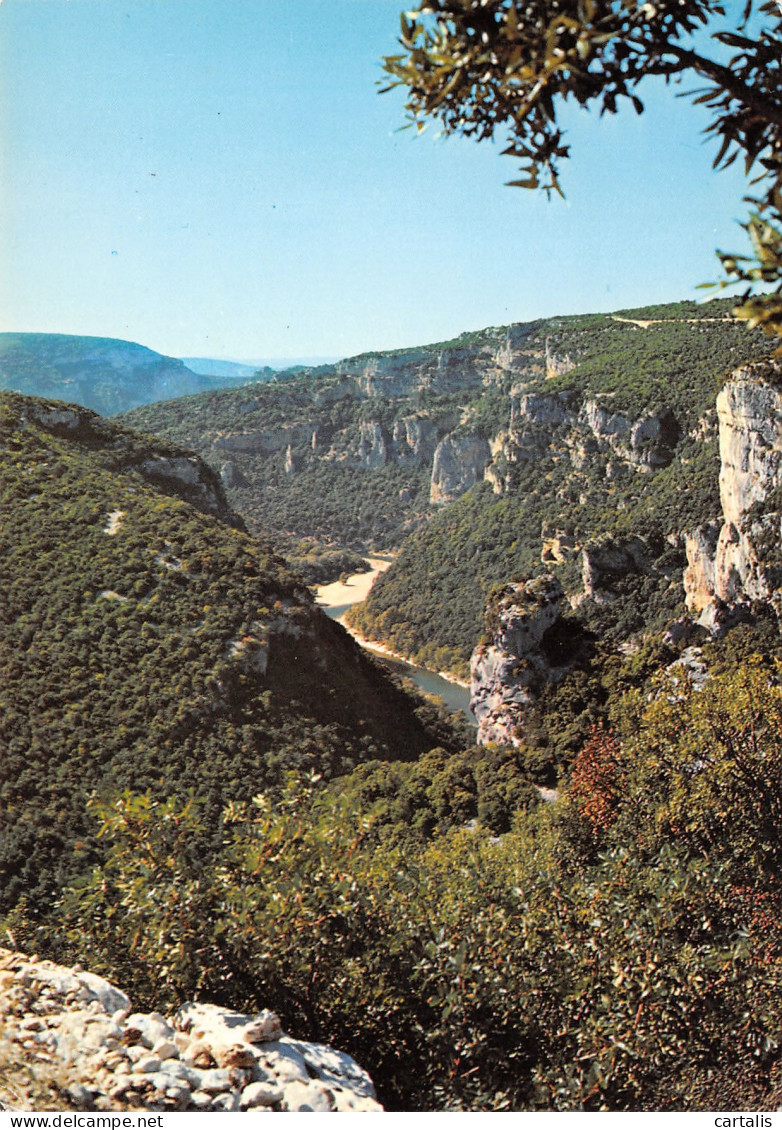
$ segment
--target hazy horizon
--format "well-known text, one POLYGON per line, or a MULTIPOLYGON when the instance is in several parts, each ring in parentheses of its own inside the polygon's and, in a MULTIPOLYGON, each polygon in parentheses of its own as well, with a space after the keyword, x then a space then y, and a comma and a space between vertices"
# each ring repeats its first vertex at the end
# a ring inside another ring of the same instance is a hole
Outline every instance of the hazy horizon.
POLYGON ((341 357, 450 339, 465 331, 554 315, 599 312, 703 296, 695 287, 720 275, 714 249, 741 250, 744 178, 738 167, 716 175, 710 167, 716 150, 700 137, 707 115, 655 81, 644 92, 648 110, 602 119, 572 107, 566 115, 573 158, 564 166, 565 201, 504 186, 518 171, 498 147, 406 131, 401 92, 379 96, 382 56, 396 51, 400 0, 68 0, 6 0, 0 7, 0 123, 2 127, 2 328, 16 332, 58 332, 136 340, 165 355, 215 358, 341 357))

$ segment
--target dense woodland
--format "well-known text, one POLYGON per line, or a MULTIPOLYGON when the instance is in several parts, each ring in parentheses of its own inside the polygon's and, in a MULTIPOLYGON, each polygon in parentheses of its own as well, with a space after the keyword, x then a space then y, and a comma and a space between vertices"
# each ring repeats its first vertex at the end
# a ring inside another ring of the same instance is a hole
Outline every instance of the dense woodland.
POLYGON ((90 805, 110 852, 91 877, 64 896, 55 927, 11 917, 15 937, 121 977, 139 1001, 172 1003, 194 995, 243 1007, 275 1006, 294 1029, 351 1051, 371 1071, 384 1104, 404 1110, 774 1110, 782 1098, 779 1001, 782 952, 780 857, 782 705, 777 658, 740 658, 747 641, 739 639, 722 649, 722 669, 699 694, 671 672, 613 696, 613 728, 594 727, 573 762, 568 785, 553 804, 542 803, 525 781, 517 753, 493 749, 454 755, 435 750, 412 765, 370 763, 323 790, 299 778, 274 802, 265 793, 225 809, 220 850, 195 857, 191 846, 203 831, 203 808, 127 794, 90 805))
POLYGON ((411 701, 389 676, 313 606, 310 594, 267 547, 151 484, 138 469, 156 448, 83 410, 78 429, 42 425, 36 417, 44 403, 2 393, 2 496, 0 646, 0 807, 3 831, 0 847, 0 891, 5 909, 24 895, 35 909, 46 905, 65 880, 95 857, 94 828, 85 811, 89 795, 128 787, 158 796, 200 797, 213 826, 225 803, 282 783, 291 769, 330 776, 376 756, 410 758, 452 737, 431 708, 411 701), (118 515, 116 533, 107 532, 112 514, 118 515))

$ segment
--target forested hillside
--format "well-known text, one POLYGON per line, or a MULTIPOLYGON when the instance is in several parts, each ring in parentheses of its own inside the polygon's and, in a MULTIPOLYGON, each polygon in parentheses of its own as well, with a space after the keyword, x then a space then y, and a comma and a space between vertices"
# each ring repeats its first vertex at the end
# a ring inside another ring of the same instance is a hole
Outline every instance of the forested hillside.
POLYGON ((40 912, 64 883, 99 858, 94 829, 86 807, 89 796, 133 788, 160 798, 198 798, 204 806, 201 845, 220 838, 219 816, 225 803, 281 787, 290 770, 332 776, 370 758, 412 759, 432 746, 456 741, 431 708, 411 700, 347 635, 314 607, 310 594, 269 549, 240 531, 213 474, 194 457, 165 441, 149 441, 77 407, 0 393, 0 445, 3 461, 0 540, 0 809, 3 831, 0 847, 0 894, 6 909, 23 896, 40 912))
POLYGON ((566 317, 481 331, 422 349, 363 355, 280 384, 209 394, 140 409, 127 417, 133 425, 192 446, 221 473, 229 498, 253 529, 265 532, 304 572, 322 546, 358 550, 402 548, 402 553, 352 620, 362 632, 423 664, 465 675, 470 654, 480 636, 486 599, 493 585, 551 567, 574 600, 584 601, 579 615, 601 634, 616 638, 671 617, 682 600, 683 532, 713 518, 719 512, 715 396, 728 371, 771 350, 766 338, 729 319, 729 302, 682 303, 603 315, 566 317), (640 536, 644 543, 633 564, 595 595, 582 579, 579 552, 594 541, 622 547, 640 536))

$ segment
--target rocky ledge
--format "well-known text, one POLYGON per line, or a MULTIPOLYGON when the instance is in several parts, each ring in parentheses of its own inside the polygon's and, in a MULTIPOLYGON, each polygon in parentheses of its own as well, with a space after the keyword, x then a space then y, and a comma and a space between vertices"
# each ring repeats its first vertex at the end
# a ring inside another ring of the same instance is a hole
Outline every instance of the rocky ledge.
POLYGON ((253 1017, 203 1002, 185 1004, 172 1016, 134 1012, 127 996, 107 981, 76 966, 66 967, 0 948, 0 1108, 40 1109, 41 1088, 27 1084, 45 1081, 52 1096, 60 1095, 59 1103, 49 1109, 66 1107, 98 1110, 306 1112, 381 1112, 370 1076, 349 1056, 324 1045, 293 1039, 283 1033, 277 1014, 266 1010, 253 1017), (23 1067, 24 1083, 14 1078, 23 1067))

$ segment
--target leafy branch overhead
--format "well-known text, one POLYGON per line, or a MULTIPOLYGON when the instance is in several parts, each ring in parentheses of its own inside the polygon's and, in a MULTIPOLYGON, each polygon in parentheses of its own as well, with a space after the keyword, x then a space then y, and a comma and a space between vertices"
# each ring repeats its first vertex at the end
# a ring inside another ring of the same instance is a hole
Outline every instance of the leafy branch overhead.
POLYGON ((746 228, 753 247, 752 257, 719 253, 727 278, 721 285, 743 284, 746 289, 736 314, 774 336, 782 332, 782 11, 776 0, 747 0, 743 10, 711 0, 508 0, 425 0, 401 17, 401 43, 405 53, 386 57, 383 65, 392 80, 386 88, 407 87, 407 111, 419 130, 431 119, 438 120, 447 132, 483 141, 498 136, 507 143, 503 153, 520 161, 522 175, 509 184, 560 192, 560 164, 571 153, 557 118, 567 100, 615 114, 625 100, 640 114, 645 109, 639 93, 643 78, 656 75, 668 82, 686 78, 702 84, 689 92, 694 102, 707 107, 713 119, 705 132, 720 144, 713 167, 724 170, 740 157, 755 189, 746 228))

